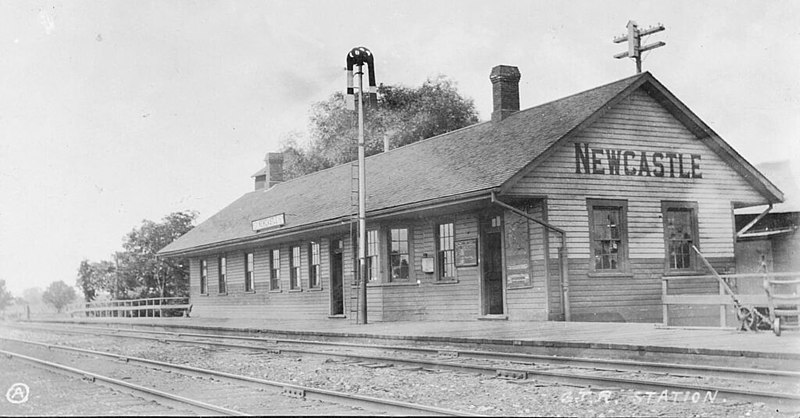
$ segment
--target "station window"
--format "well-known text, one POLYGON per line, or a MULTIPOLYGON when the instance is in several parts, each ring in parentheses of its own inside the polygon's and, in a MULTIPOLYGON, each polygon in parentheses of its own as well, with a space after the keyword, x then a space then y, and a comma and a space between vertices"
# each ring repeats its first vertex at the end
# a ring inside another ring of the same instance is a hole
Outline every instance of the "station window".
POLYGON ((290 290, 297 290, 301 289, 300 277, 301 261, 301 253, 300 246, 291 246, 290 249, 290 290))
POLYGON ((200 259, 200 294, 208 294, 208 261, 205 259, 200 259))
POLYGON ((271 250, 270 263, 270 290, 280 290, 280 250, 278 249, 271 250))
POLYGON ((409 279, 410 261, 411 261, 409 247, 409 230, 406 228, 401 228, 397 229, 390 229, 389 234, 388 246, 390 261, 391 281, 401 280, 405 280, 409 279))
POLYGON ((628 263, 627 220, 627 201, 611 200, 588 199, 587 204, 589 215, 591 247, 591 269, 596 272, 615 272, 626 271, 628 263))
POLYGON ((453 280, 455 276, 454 241, 454 223, 438 224, 437 231, 437 265, 438 269, 437 276, 438 280, 453 280))
POLYGON ((219 293, 223 294, 227 292, 227 259, 224 255, 223 257, 219 257, 218 262, 218 273, 219 293))
POLYGON ((692 247, 697 245, 697 205, 693 202, 684 202, 662 201, 662 216, 664 225, 665 247, 666 255, 665 266, 668 271, 692 271, 696 269, 696 256, 692 247))
POLYGON ((312 241, 309 245, 309 288, 319 288, 321 283, 320 282, 320 246, 319 242, 312 241))
POLYGON ((378 231, 376 230, 367 231, 366 262, 367 281, 373 281, 378 280, 380 268, 379 248, 378 231))
POLYGON ((254 289, 254 253, 245 253, 245 292, 252 292, 254 289))

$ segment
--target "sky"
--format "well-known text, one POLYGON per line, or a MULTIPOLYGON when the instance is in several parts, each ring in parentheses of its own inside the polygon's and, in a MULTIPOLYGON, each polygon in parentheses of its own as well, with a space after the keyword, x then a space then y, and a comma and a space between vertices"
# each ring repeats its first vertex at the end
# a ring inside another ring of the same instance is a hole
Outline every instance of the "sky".
POLYGON ((279 151, 282 139, 292 132, 305 132, 311 104, 345 88, 346 55, 353 47, 364 46, 373 52, 378 83, 415 87, 440 74, 454 80, 463 96, 473 99, 482 121, 491 118, 491 67, 501 64, 517 66, 522 74, 519 99, 524 109, 635 74, 633 60, 612 58, 627 47, 612 42, 632 19, 644 28, 661 23, 667 30, 651 35, 644 44, 662 41, 667 45, 646 53, 643 66, 752 164, 789 159, 798 168, 800 144, 800 1, 439 1, 277 1, 86 0, 82 1, 0 1, 0 275, 14 295, 61 280, 74 285, 80 261, 104 261, 121 248, 123 236, 147 219, 157 221, 174 211, 197 210, 201 222, 253 188, 251 175, 263 167, 265 153, 279 151))

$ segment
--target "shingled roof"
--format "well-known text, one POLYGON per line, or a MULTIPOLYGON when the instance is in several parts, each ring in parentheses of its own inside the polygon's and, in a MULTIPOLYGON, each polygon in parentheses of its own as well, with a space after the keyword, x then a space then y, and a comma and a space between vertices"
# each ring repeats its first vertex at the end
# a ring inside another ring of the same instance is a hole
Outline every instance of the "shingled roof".
MULTIPOLYGON (((500 121, 480 123, 366 158, 367 184, 367 214, 438 201, 444 198, 459 198, 497 190, 515 179, 557 142, 594 120, 618 100, 649 81, 665 91, 650 73, 644 73, 515 113, 500 121)), ((161 255, 168 256, 216 248, 337 223, 351 215, 351 165, 345 164, 277 184, 269 189, 249 192, 160 251, 161 255), (252 221, 285 212, 285 225, 277 230, 255 233, 251 226, 252 221)))

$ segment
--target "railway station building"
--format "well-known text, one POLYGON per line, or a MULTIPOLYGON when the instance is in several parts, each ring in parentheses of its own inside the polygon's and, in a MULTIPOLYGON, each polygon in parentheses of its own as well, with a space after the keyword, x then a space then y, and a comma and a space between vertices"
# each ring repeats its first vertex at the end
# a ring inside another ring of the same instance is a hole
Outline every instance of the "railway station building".
MULTIPOLYGON (((662 277, 708 274, 692 246, 696 246, 719 272, 734 272, 736 231, 733 209, 782 202, 782 192, 734 150, 651 74, 644 73, 524 110, 519 109, 519 70, 514 66, 496 66, 490 73, 495 107, 490 120, 366 158, 368 321, 495 320, 662 322, 662 277)), ((326 320, 337 318, 355 319, 357 312, 356 236, 351 199, 352 168, 349 163, 283 182, 281 154, 267 154, 266 166, 254 175, 255 188, 159 252, 162 257, 189 257, 192 315, 201 317, 326 320)), ((714 278, 680 281, 686 292, 717 292, 714 278)), ((715 316, 718 308, 695 308, 670 313, 670 318, 715 316)))

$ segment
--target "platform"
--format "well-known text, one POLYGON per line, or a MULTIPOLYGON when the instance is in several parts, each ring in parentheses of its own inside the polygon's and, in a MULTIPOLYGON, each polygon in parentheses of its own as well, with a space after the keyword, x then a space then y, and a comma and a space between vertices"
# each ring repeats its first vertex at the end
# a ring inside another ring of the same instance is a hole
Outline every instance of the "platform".
POLYGON ((788 332, 779 337, 770 331, 746 332, 729 329, 713 329, 665 328, 658 324, 622 323, 486 321, 404 322, 388 322, 357 325, 345 320, 305 321, 248 319, 184 318, 74 318, 57 321, 87 324, 129 326, 155 328, 173 331, 260 335, 265 337, 369 342, 393 345, 426 345, 568 356, 573 355, 701 364, 712 364, 736 367, 758 367, 800 371, 800 332, 788 332))

